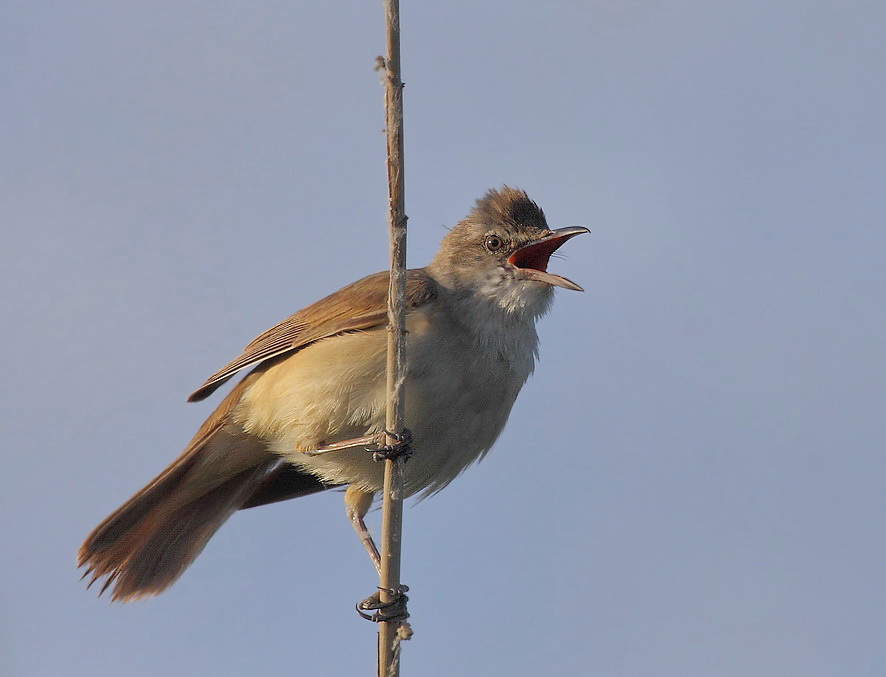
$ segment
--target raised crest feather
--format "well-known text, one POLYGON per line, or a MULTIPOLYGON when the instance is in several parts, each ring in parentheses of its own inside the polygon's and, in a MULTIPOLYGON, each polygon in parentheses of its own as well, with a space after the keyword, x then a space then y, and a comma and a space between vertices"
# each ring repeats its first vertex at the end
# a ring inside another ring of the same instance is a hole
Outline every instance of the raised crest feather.
POLYGON ((498 223, 510 227, 534 227, 540 229, 548 228, 543 210, 523 191, 506 185, 499 189, 491 189, 481 198, 477 201, 474 209, 468 218, 484 223, 498 223))

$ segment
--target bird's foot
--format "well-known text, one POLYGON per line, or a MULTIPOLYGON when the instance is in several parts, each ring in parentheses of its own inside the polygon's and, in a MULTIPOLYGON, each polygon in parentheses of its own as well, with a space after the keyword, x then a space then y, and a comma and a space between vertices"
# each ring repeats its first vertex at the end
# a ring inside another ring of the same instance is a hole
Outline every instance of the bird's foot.
POLYGON ((410 589, 405 585, 399 585, 394 588, 380 588, 374 594, 358 603, 356 607, 357 612, 362 618, 376 623, 404 621, 409 617, 407 606, 408 598, 405 593, 410 589), (387 592, 391 597, 390 601, 381 602, 381 591, 387 592))
POLYGON ((406 461, 410 458, 413 452, 411 446, 413 440, 411 431, 405 427, 401 433, 396 433, 385 430, 376 449, 365 449, 371 453, 374 461, 394 460, 402 457, 406 461), (388 436, 395 440, 393 444, 384 444, 388 436))

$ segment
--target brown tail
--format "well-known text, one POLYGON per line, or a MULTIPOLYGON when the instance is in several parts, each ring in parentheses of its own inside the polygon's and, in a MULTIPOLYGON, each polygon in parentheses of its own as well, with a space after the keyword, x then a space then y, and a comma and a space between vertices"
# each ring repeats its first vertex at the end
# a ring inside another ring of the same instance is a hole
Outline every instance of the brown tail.
POLYGON ((247 435, 226 420, 230 405, 240 396, 236 387, 200 430, 185 451, 161 474, 108 517, 86 539, 78 552, 78 566, 87 566, 84 577, 91 576, 90 585, 105 577, 100 594, 113 585, 111 601, 130 601, 159 593, 172 584, 197 557, 216 530, 238 509, 307 494, 327 488, 317 479, 281 462, 257 439, 247 435))

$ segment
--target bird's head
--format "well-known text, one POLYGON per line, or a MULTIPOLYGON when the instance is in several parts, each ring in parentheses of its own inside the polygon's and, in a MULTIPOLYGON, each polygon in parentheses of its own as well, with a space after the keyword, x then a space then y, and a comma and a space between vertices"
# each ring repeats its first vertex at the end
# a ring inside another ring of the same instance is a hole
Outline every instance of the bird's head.
POLYGON ((537 316, 545 311, 550 302, 553 286, 582 291, 581 287, 564 277, 548 272, 549 259, 554 252, 570 238, 590 231, 583 227, 569 227, 552 230, 548 227, 543 211, 523 191, 505 186, 499 190, 491 190, 477 202, 471 213, 447 234, 428 270, 442 285, 460 294, 485 297, 510 312, 524 311, 537 316))

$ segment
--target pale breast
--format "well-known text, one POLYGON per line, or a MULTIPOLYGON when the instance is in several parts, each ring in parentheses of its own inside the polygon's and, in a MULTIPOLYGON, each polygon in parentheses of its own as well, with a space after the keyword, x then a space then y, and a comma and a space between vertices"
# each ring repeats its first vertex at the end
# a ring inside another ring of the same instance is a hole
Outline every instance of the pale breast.
MULTIPOLYGON (((379 491, 383 483, 383 464, 372 461, 371 454, 362 450, 346 450, 309 458, 300 452, 322 445, 383 431, 385 411, 386 330, 378 329, 333 337, 311 345, 268 369, 244 395, 234 417, 248 432, 267 440, 272 451, 330 483, 356 485, 368 490, 379 491)), ((504 426, 519 390, 531 371, 535 344, 534 325, 527 336, 510 338, 524 344, 518 361, 457 331, 431 307, 425 306, 408 314, 408 376, 406 384, 406 422, 414 437, 414 454, 405 465, 406 495, 438 491, 490 448, 504 426)))
POLYGON ((497 348, 480 344, 447 326, 428 340, 420 343, 409 353, 410 377, 407 383, 407 423, 412 429, 416 439, 416 453, 407 465, 407 480, 411 493, 419 491, 430 494, 444 487, 473 462, 482 458, 499 436, 507 420, 516 397, 532 370, 534 342, 529 340, 526 350, 516 362, 497 348))

